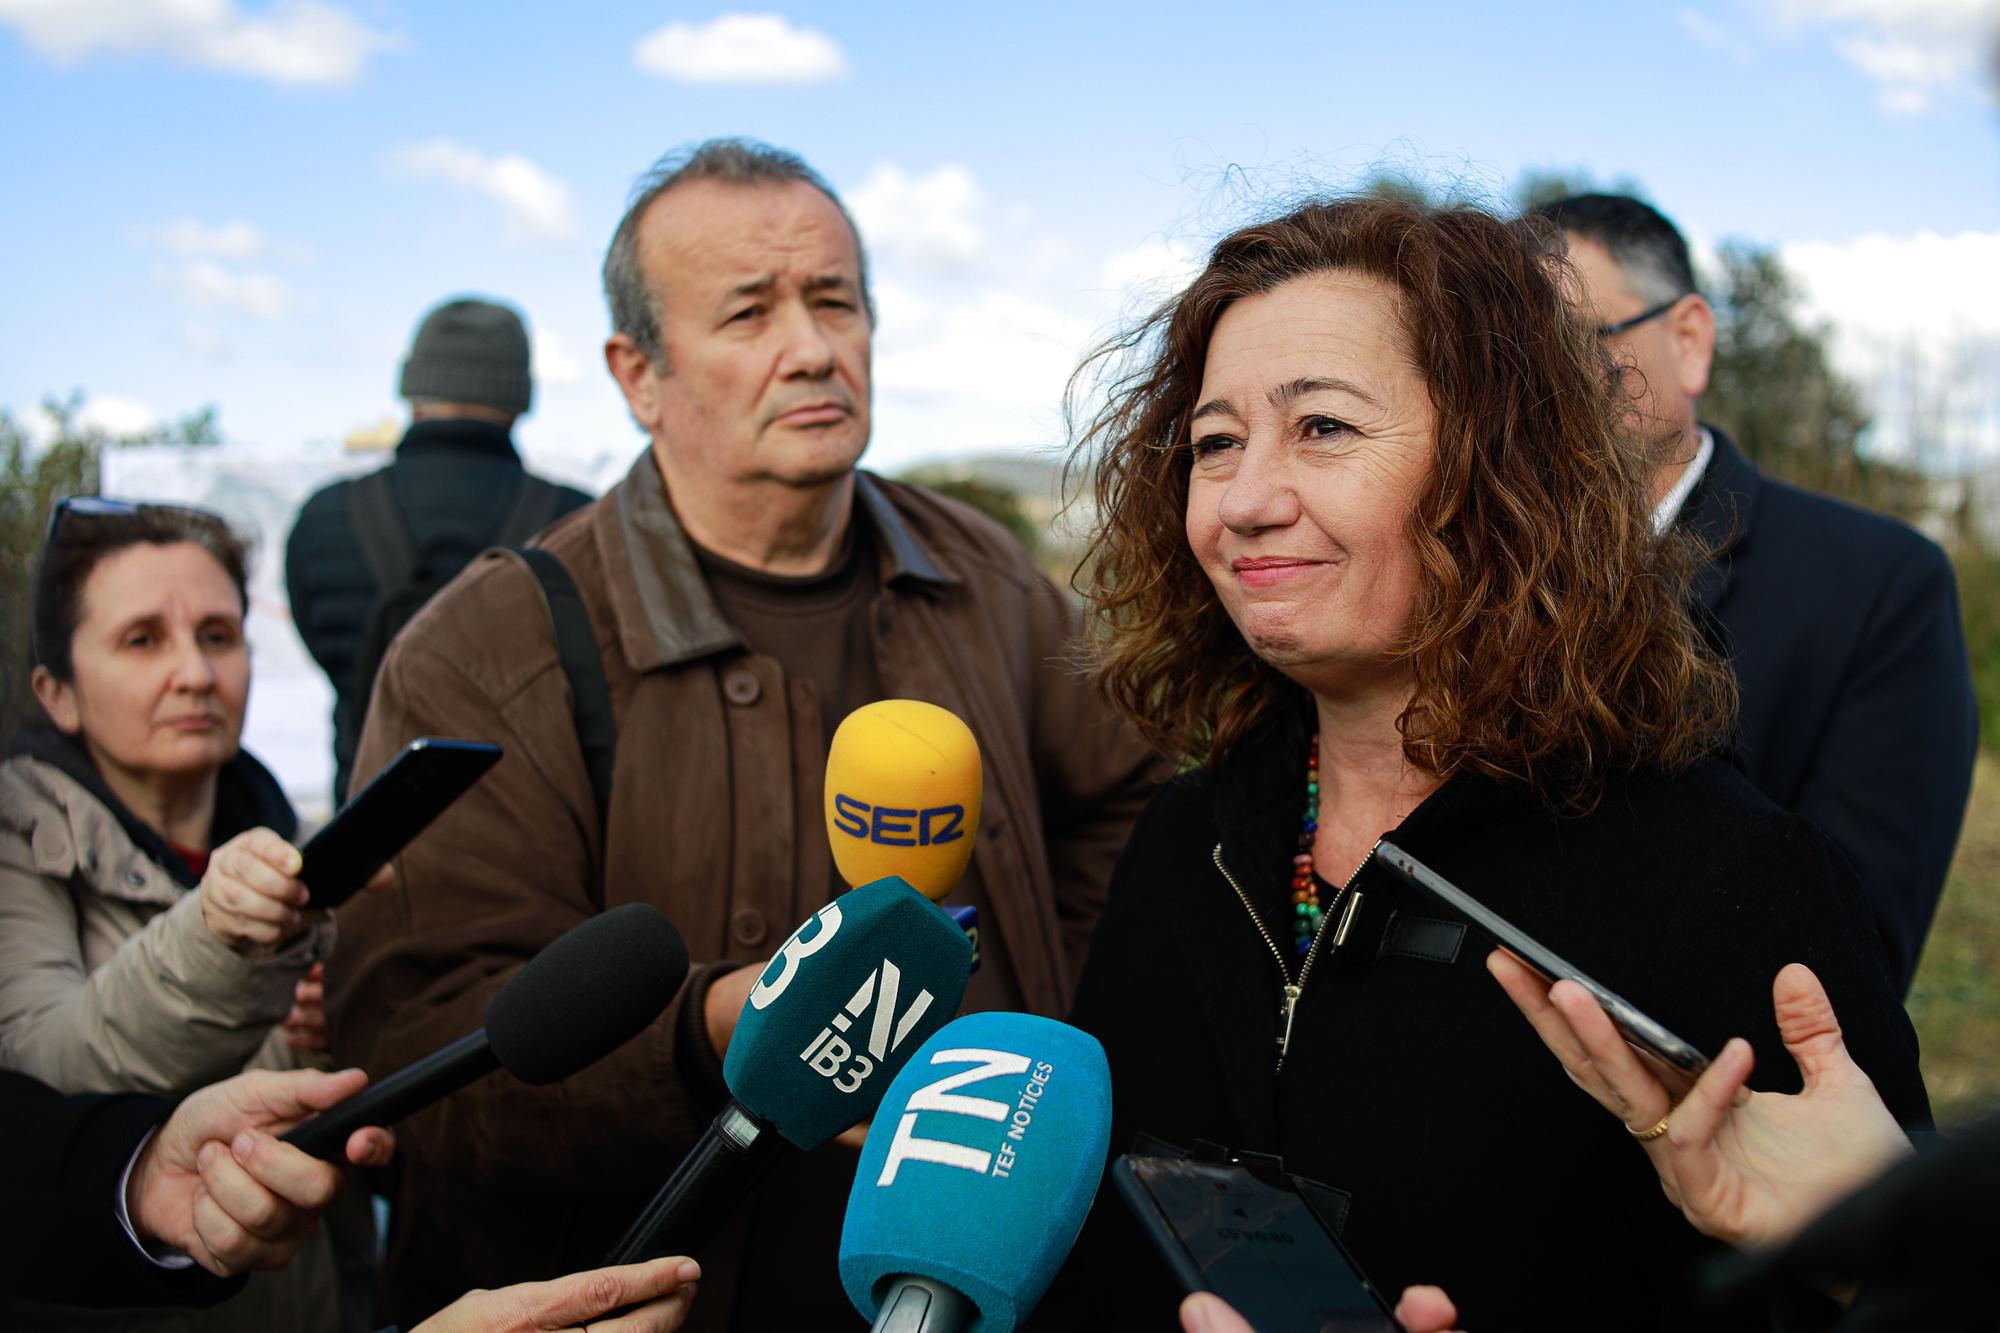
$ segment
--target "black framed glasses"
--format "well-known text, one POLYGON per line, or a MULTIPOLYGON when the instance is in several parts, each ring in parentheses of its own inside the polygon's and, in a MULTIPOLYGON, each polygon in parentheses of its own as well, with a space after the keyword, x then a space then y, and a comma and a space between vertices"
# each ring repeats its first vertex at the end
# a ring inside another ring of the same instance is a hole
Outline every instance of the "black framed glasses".
POLYGON ((1617 323, 1601 325, 1595 330, 1600 338, 1607 338, 1627 331, 1663 315, 1692 293, 1684 293, 1680 295, 1655 305, 1638 314, 1617 323))

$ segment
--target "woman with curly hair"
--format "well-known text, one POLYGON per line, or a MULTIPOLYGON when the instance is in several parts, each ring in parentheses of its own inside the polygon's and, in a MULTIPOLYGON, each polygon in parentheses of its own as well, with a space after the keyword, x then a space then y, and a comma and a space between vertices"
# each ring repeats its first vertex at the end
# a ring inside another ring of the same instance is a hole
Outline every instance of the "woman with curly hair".
MULTIPOLYGON (((1856 1057, 1906 1124, 1929 1116, 1915 1050, 1850 871, 1813 826, 1770 805, 1720 756, 1734 715, 1732 678, 1689 619, 1692 551, 1646 491, 1659 441, 1629 435, 1626 392, 1567 295, 1568 270, 1543 230, 1478 211, 1355 198, 1314 204, 1227 237, 1186 291, 1102 355, 1123 369, 1079 445, 1094 467, 1099 522, 1087 588, 1104 633, 1101 683, 1124 712, 1184 766, 1134 830, 1096 935, 1073 1020, 1104 1041, 1114 1078, 1114 1154, 1144 1134, 1185 1149, 1264 1153, 1318 1186, 1349 1248, 1382 1291, 1435 1282, 1451 1292, 1469 1329, 1688 1326, 1689 1269, 1706 1243, 1670 1207, 1632 1137, 1575 1092, 1483 968, 1490 943, 1378 866, 1372 848, 1385 835, 1701 1048, 1750 1036, 1764 1088, 1797 1088, 1771 1015, 1768 980, 1785 962, 1806 961, 1828 985, 1856 1057)), ((1171 1316, 1172 1282, 1116 1205, 1101 1207, 1046 1313, 1052 1324, 1171 1316)))

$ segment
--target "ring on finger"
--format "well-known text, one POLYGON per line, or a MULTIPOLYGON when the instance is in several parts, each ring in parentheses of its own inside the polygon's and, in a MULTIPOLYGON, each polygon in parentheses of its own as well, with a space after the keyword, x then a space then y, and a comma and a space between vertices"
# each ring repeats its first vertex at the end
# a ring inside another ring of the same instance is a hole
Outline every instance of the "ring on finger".
POLYGON ((1629 1134, 1642 1143, 1654 1141, 1667 1133, 1672 1112, 1671 1108, 1664 1114, 1650 1128, 1643 1130, 1633 1129, 1629 1124, 1625 1126, 1629 1134))

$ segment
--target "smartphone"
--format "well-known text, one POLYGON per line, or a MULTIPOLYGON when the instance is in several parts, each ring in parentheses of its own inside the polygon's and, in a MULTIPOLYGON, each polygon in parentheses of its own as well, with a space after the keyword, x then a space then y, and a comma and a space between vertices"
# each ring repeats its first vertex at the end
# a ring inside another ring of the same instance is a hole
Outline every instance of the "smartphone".
POLYGON ((1492 936, 1501 947, 1548 982, 1565 979, 1576 982, 1591 993, 1629 1044, 1689 1077, 1698 1077, 1708 1064, 1707 1056, 1620 996, 1587 975, 1394 844, 1385 840, 1376 843, 1375 856, 1389 869, 1410 884, 1461 913, 1492 936))
POLYGON ((1113 1182, 1140 1225, 1189 1291, 1211 1290, 1238 1311, 1260 1333, 1396 1333, 1400 1328, 1386 1303, 1304 1197, 1291 1177, 1271 1167, 1243 1162, 1212 1162, 1178 1157, 1126 1154, 1112 1164, 1113 1182))
POLYGON ((334 908, 345 902, 501 758, 502 746, 485 742, 423 737, 409 744, 302 847, 303 865, 298 877, 310 890, 309 908, 334 908))

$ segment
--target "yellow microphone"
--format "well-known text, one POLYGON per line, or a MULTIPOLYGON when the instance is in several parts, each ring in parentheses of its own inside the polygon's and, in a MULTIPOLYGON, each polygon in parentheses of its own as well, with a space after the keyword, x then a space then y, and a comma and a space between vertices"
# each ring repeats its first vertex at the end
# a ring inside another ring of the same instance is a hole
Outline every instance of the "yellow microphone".
POLYGON ((898 699, 871 703, 850 713, 838 727, 830 746, 825 779, 825 817, 836 866, 850 885, 861 885, 889 875, 899 876, 934 902, 949 893, 963 875, 978 835, 982 792, 982 769, 977 743, 967 725, 949 710, 921 701, 898 699))

